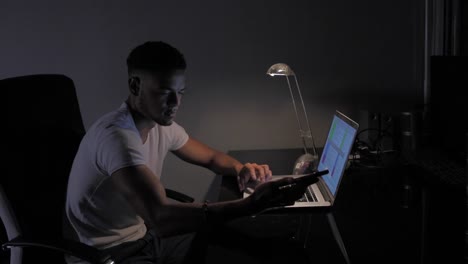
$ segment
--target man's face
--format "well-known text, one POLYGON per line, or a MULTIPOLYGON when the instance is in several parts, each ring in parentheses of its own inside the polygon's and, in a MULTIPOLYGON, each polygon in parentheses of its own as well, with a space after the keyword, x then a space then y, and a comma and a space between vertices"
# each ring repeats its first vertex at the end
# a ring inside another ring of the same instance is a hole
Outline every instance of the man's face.
POLYGON ((137 97, 137 103, 138 111, 145 117, 152 120, 160 125, 166 126, 171 125, 176 115, 176 113, 181 102, 181 98, 185 91, 185 75, 183 71, 177 71, 170 74, 158 74, 144 73, 140 75, 140 89, 139 94, 137 97))

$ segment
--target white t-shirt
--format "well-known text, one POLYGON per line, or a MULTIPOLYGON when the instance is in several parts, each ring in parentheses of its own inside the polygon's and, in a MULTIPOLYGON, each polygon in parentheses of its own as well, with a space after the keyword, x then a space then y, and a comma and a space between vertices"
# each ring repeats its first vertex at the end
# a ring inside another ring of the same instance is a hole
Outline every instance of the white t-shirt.
POLYGON ((123 103, 120 108, 102 117, 91 126, 84 137, 74 160, 69 179, 66 203, 66 213, 69 221, 76 232, 81 242, 102 249, 117 245, 124 242, 137 240, 145 235, 146 229, 143 219, 138 215, 123 195, 113 186, 109 180, 113 172, 125 167, 144 164, 153 171, 156 176, 160 177, 165 156, 168 151, 180 149, 188 140, 188 136, 184 129, 174 122, 169 126, 161 126, 157 124, 150 132, 146 141, 143 145, 140 135, 135 126, 134 121, 126 103, 123 103))

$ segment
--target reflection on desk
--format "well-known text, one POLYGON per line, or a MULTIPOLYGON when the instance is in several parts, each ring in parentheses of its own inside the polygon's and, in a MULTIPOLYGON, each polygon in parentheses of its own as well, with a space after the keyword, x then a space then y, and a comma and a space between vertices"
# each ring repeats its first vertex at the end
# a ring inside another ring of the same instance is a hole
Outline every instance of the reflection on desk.
MULTIPOLYGON (((420 167, 396 162, 381 168, 349 168, 344 177, 335 205, 332 209, 352 263, 463 263, 465 206, 465 186, 458 184, 448 184, 420 167), (439 196, 446 197, 440 201, 439 196)), ((238 231, 251 235, 253 240, 267 237, 283 237, 286 244, 289 234, 293 234, 301 218, 289 213, 279 212, 255 218, 243 218, 234 223, 238 231)), ((332 236, 324 215, 313 210, 311 214, 310 238, 305 253, 312 263, 345 263, 332 236)), ((268 163, 274 174, 290 174, 296 157, 301 154, 301 149, 282 149, 280 150, 252 150, 232 151, 228 153, 242 162, 268 163)), ((223 177, 219 200, 229 200, 241 197, 234 178, 223 177)))

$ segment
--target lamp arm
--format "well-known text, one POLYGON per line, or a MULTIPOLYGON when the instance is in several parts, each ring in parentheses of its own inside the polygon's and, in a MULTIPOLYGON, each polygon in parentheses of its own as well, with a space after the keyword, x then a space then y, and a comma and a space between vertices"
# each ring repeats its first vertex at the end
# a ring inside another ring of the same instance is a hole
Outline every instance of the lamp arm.
MULTIPOLYGON (((312 133, 307 113, 303 99, 296 75, 294 75, 294 77, 296 84, 298 92, 302 106, 308 129, 311 137, 313 149, 313 152, 314 156, 317 156, 316 147, 312 133)), ((289 85, 289 81, 288 79, 288 83, 289 85)), ((296 110, 296 114, 297 116, 297 112, 296 110)))
MULTIPOLYGON (((301 135, 300 135, 301 137, 305 153, 306 154, 308 154, 306 142, 304 138, 302 126, 300 120, 296 106, 293 93, 288 76, 286 74, 286 78, 291 96, 293 106, 297 120, 299 127, 301 135)), ((314 146, 314 150, 315 152, 315 148, 314 146)), ((297 83, 297 80, 296 81, 297 83)))

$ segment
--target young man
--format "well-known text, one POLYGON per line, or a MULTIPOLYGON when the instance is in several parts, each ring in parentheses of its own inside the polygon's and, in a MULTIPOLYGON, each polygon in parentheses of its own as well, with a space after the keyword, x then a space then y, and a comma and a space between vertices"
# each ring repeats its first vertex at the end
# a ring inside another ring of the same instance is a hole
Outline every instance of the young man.
POLYGON ((166 197, 165 190, 159 179, 164 159, 169 150, 185 161, 205 167, 217 173, 236 176, 241 190, 247 182, 253 180, 261 182, 267 182, 272 174, 268 166, 252 163, 242 164, 233 158, 202 143, 188 136, 184 129, 173 121, 185 90, 185 75, 186 63, 184 57, 177 49, 163 42, 147 42, 132 50, 127 60, 129 95, 127 100, 116 110, 97 120, 88 130, 81 143, 73 164, 68 185, 66 209, 67 216, 80 241, 98 248, 107 250, 112 254, 121 254, 125 251, 133 251, 127 256, 119 256, 127 263, 161 263, 182 261, 191 240, 191 236, 180 236, 198 231, 208 224, 221 223, 237 217, 248 215, 279 203, 292 203, 303 194, 306 186, 299 186, 285 196, 275 195, 275 191, 280 186, 290 183, 291 179, 261 184, 249 198, 219 203, 170 203, 166 197))

